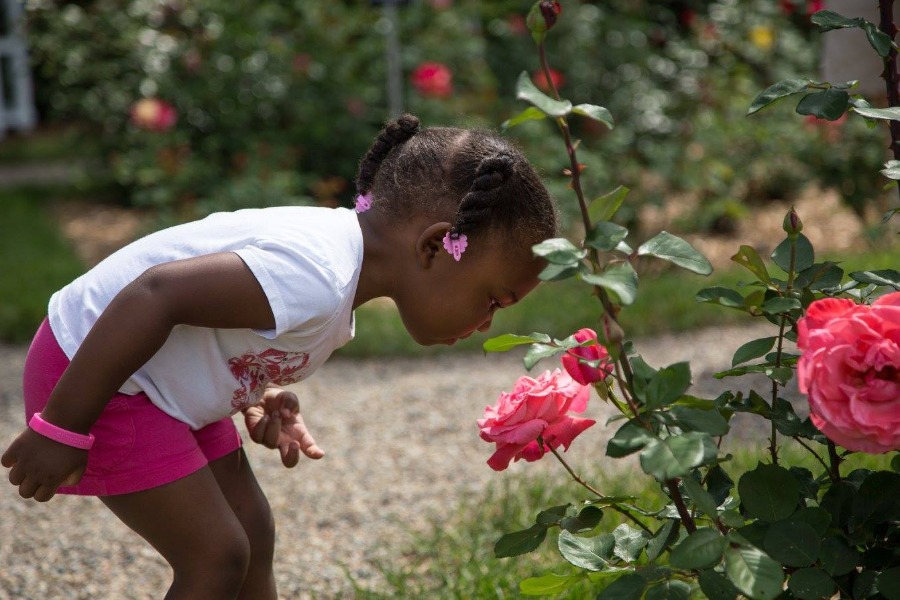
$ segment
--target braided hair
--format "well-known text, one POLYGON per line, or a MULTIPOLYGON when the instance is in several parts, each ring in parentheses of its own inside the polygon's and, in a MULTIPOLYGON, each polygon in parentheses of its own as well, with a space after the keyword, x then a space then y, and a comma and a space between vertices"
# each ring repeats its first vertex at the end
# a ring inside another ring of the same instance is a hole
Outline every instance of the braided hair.
POLYGON ((372 211, 389 218, 406 219, 423 215, 437 221, 444 220, 453 223, 451 235, 464 234, 471 238, 490 233, 504 236, 504 242, 532 245, 556 235, 557 217, 555 206, 536 172, 521 152, 509 141, 489 131, 441 127, 420 128, 418 119, 411 115, 404 115, 386 125, 360 163, 356 183, 358 194, 372 194, 372 211))

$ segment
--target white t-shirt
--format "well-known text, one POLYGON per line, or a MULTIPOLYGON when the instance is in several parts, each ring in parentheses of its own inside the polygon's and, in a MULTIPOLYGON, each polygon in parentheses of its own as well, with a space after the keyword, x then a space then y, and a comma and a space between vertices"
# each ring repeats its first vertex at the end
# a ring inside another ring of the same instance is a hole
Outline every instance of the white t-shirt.
POLYGON ((363 237, 353 210, 304 207, 279 207, 212 214, 204 219, 155 232, 119 250, 51 297, 49 304, 49 324, 65 354, 71 359, 101 313, 118 292, 153 265, 212 253, 233 251, 248 265, 265 292, 275 318, 275 330, 217 329, 177 325, 161 349, 118 390, 125 394, 145 393, 165 413, 198 429, 259 401, 268 382, 284 386, 304 379, 317 369, 335 349, 351 340, 354 332, 352 306, 363 258, 363 237))

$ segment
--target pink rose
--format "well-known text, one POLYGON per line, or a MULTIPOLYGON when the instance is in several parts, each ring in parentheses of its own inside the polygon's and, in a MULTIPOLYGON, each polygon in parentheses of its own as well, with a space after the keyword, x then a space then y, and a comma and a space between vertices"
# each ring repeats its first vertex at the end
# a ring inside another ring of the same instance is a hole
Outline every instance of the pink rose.
POLYGON ((435 62, 424 62, 417 67, 411 74, 411 81, 413 86, 422 96, 443 98, 448 97, 452 94, 452 73, 448 67, 441 63, 435 62))
MULTIPOLYGON (((539 89, 545 92, 551 92, 551 87, 543 70, 538 70, 533 73, 532 80, 539 89)), ((559 88, 564 84, 565 79, 562 73, 552 68, 549 69, 550 77, 553 87, 559 88)))
POLYGON ((900 291, 879 297, 872 305, 858 305, 847 299, 823 298, 810 304, 806 316, 798 322, 798 346, 802 354, 798 364, 798 380, 800 392, 808 395, 812 423, 828 438, 848 449, 873 453, 883 453, 900 448, 900 291))
POLYGON ((141 129, 161 132, 172 128, 175 124, 177 120, 177 113, 175 108, 169 103, 159 99, 152 99, 146 98, 138 101, 132 106, 130 114, 132 124, 141 129))
POLYGON ((510 393, 501 393, 496 404, 485 408, 484 418, 478 420, 481 438, 497 445, 496 450, 487 462, 495 470, 499 471, 507 468, 511 460, 523 458, 530 462, 540 459, 550 448, 557 449, 561 444, 566 450, 575 437, 594 424, 594 420, 568 416, 568 411, 582 413, 586 408, 589 395, 589 389, 558 369, 552 372, 546 371, 536 379, 526 376, 520 377, 510 393), (537 440, 540 435, 544 444, 539 444, 537 440))
POLYGON ((590 342, 588 344, 569 349, 561 358, 562 365, 568 374, 577 382, 586 385, 605 379, 613 370, 613 366, 609 361, 609 355, 606 349, 599 344, 596 332, 588 328, 583 328, 574 334, 575 340, 581 343, 590 342), (593 366, 581 361, 603 361, 597 366, 593 366))

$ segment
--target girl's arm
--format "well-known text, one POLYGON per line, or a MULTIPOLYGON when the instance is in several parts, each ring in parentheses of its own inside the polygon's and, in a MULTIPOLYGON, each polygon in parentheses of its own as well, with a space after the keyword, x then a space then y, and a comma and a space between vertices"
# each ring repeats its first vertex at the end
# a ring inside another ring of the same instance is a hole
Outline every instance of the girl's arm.
MULTIPOLYGON (((45 420, 63 429, 86 434, 111 398, 129 377, 158 351, 176 325, 182 324, 202 327, 271 329, 275 327, 274 316, 262 288, 246 264, 235 253, 220 253, 162 264, 149 269, 119 293, 99 317, 55 387, 41 415, 45 420)), ((47 501, 64 481, 80 478, 87 460, 87 452, 55 442, 27 428, 2 455, 2 466, 12 467, 9 478, 23 496, 47 501)))

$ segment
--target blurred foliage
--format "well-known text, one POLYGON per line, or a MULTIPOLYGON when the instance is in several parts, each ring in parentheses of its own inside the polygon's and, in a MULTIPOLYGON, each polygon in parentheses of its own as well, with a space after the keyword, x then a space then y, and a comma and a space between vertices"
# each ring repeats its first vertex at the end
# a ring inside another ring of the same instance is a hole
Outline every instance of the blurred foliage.
MULTIPOLYGON (((87 122, 118 184, 132 203, 162 208, 179 218, 193 218, 214 210, 315 201, 325 205, 351 204, 356 164, 387 117, 385 35, 391 26, 377 2, 262 2, 114 0, 28 0, 26 14, 39 108, 45 120, 87 122), (158 131, 139 127, 129 114, 141 98, 157 98, 175 108, 175 126, 158 131)), ((757 121, 744 118, 754 93, 785 76, 816 76, 817 42, 804 13, 786 14, 781 4, 765 0, 617 0, 591 1, 565 0, 557 34, 548 41, 550 55, 564 58, 561 93, 575 102, 592 102, 609 107, 618 124, 611 132, 593 123, 579 123, 587 189, 607 189, 623 183, 636 191, 622 218, 636 221, 636 200, 661 202, 671 191, 687 191, 703 199, 701 214, 687 220, 709 229, 726 228, 750 203, 794 194, 801 186, 816 180, 843 190, 850 205, 861 206, 878 194, 879 143, 841 144, 842 136, 873 137, 879 132, 845 125, 810 125, 783 109, 757 121), (851 154, 850 148, 874 148, 866 155, 851 154)), ((523 108, 512 99, 518 74, 538 69, 524 20, 528 0, 420 0, 399 7, 406 108, 431 125, 496 126, 523 108), (409 75, 425 62, 444 64, 452 75, 452 94, 430 95, 409 84, 409 75)), ((529 123, 510 132, 545 174, 555 195, 566 194, 559 152, 544 142, 551 123, 529 123)))

